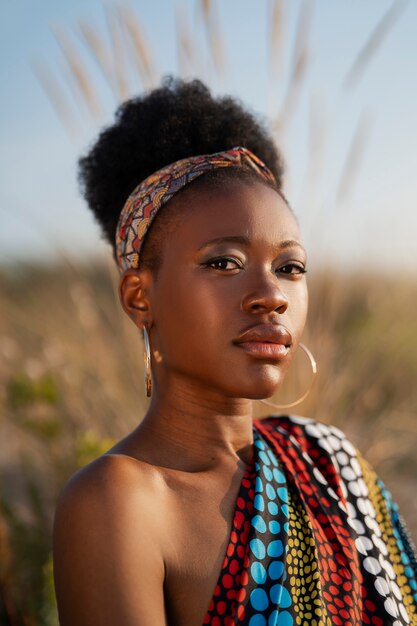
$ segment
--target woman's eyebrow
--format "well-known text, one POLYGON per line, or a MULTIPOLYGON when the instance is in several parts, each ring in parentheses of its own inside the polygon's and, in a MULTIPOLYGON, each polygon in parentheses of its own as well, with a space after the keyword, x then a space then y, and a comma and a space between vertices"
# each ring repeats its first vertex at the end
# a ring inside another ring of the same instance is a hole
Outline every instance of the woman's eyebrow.
POLYGON ((299 241, 290 239, 292 240, 286 240, 282 241, 278 244, 278 248, 281 249, 285 249, 293 247, 297 247, 301 249, 301 250, 305 252, 305 249, 299 241))
MULTIPOLYGON (((245 236, 226 236, 222 237, 216 238, 203 243, 198 250, 200 250, 206 247, 214 244, 229 243, 237 243, 243 245, 248 246, 252 243, 249 238, 245 236)), ((304 247, 296 240, 290 239, 281 241, 277 246, 280 249, 285 249, 293 247, 297 247, 304 251, 304 247)))
POLYGON ((200 246, 198 250, 200 250, 210 245, 222 243, 237 243, 243 245, 249 246, 251 242, 248 237, 242 236, 225 236, 210 240, 205 242, 200 246))

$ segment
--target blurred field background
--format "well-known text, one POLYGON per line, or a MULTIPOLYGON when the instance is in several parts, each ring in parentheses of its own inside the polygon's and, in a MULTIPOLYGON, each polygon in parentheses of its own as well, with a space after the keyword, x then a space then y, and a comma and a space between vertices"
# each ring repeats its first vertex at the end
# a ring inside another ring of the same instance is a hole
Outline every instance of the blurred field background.
MULTIPOLYGON (((340 77, 341 100, 351 98, 352 117, 338 120, 319 94, 305 91, 313 65, 310 41, 314 30, 314 14, 323 3, 271 0, 262 4, 265 19, 266 75, 270 85, 262 109, 288 163, 288 194, 299 217, 314 259, 309 273, 310 313, 304 341, 318 360, 319 376, 311 395, 296 411, 341 427, 380 474, 398 502, 412 535, 417 536, 417 419, 417 266, 406 244, 402 258, 396 241, 384 248, 376 246, 371 216, 358 212, 356 189, 367 173, 366 152, 371 141, 372 113, 354 93, 371 74, 381 52, 409 13, 409 2, 372 3, 374 15, 363 37, 358 39, 340 77), (305 173, 300 184, 294 164, 302 148, 293 149, 291 128, 301 120, 294 113, 307 98, 309 103, 302 115, 307 139, 303 161, 305 173), (326 167, 333 126, 344 126, 343 157, 337 170, 326 167), (336 244, 331 242, 335 231, 324 227, 329 223, 340 232, 336 244), (355 219, 362 231, 351 231, 355 219), (369 255, 361 247, 369 239, 369 255), (350 233, 343 243, 343 229, 350 233), (335 254, 340 246, 345 256, 335 254)), ((21 254, 0 253, 0 607, 0 626, 57 626, 53 589, 50 535, 57 493, 70 474, 103 452, 138 423, 147 407, 143 391, 142 346, 138 332, 122 311, 117 298, 117 273, 108 249, 99 239, 92 225, 88 242, 66 230, 66 198, 60 213, 43 215, 29 211, 33 196, 27 206, 15 208, 2 199, 0 219, 5 218, 0 235, 4 250, 18 247, 19 227, 40 231, 44 239, 42 251, 31 256, 23 245, 21 254), (14 240, 7 242, 3 233, 14 218, 14 240), (85 254, 93 244, 100 254, 85 254), (55 231, 48 229, 48 220, 55 221, 55 231)), ((76 155, 104 122, 111 120, 111 110, 128 96, 158 84, 163 73, 158 66, 158 37, 144 28, 140 4, 110 4, 78 22, 53 21, 52 29, 58 50, 55 58, 30 59, 37 85, 76 155), (103 81, 107 86, 108 96, 103 96, 103 81)), ((232 60, 227 51, 227 24, 222 21, 221 4, 208 0, 176 2, 171 28, 176 50, 175 75, 203 78, 217 93, 228 93, 228 78, 234 73, 232 60)), ((306 387, 309 373, 301 353, 278 401, 290 401, 306 387)), ((395 209, 403 230, 388 217, 393 237, 401 233, 410 238, 403 189, 395 192, 404 204, 395 209)), ((246 40, 241 43, 256 56, 257 43, 246 40)), ((54 186, 46 166, 44 184, 54 186)), ((266 414, 266 407, 256 404, 256 415, 266 414)), ((48 164, 52 168, 56 154, 50 153, 48 164)), ((410 178, 411 164, 403 176, 410 178)), ((245 85, 240 94, 245 102, 245 85)), ((75 167, 65 176, 74 176, 75 167)))

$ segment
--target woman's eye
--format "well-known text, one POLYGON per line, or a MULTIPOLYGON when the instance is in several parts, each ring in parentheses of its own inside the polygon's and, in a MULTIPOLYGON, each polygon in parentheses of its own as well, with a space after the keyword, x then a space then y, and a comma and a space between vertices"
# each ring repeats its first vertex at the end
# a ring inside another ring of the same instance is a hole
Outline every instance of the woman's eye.
POLYGON ((281 273, 291 275, 297 275, 306 273, 306 270, 304 266, 299 264, 294 263, 290 263, 277 270, 281 273))
POLYGON ((235 259, 229 258, 223 257, 225 258, 219 258, 208 261, 205 265, 214 269, 230 271, 236 269, 240 269, 241 267, 240 263, 235 259))

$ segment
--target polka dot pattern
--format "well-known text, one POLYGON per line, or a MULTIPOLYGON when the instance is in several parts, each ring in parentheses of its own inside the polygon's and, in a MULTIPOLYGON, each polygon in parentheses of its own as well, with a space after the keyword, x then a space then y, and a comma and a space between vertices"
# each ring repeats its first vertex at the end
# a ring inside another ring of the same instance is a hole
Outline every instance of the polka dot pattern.
POLYGON ((294 417, 271 417, 254 423, 254 457, 243 478, 237 500, 229 543, 215 590, 203 624, 231 626, 241 624, 252 626, 329 626, 334 625, 353 626, 368 624, 375 626, 417 624, 417 566, 413 547, 397 509, 388 491, 340 430, 309 419, 294 417))

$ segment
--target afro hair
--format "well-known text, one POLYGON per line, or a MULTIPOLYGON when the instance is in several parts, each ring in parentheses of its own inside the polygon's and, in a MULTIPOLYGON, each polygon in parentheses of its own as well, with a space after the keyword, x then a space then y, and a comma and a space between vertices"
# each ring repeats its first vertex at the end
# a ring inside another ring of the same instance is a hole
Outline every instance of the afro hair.
POLYGON ((83 194, 105 237, 115 250, 115 233, 119 216, 127 197, 140 182, 159 169, 177 160, 195 155, 212 153, 240 146, 248 148, 264 161, 276 178, 276 189, 281 192, 283 173, 283 166, 281 156, 263 125, 236 100, 231 97, 214 98, 207 87, 199 80, 187 81, 166 77, 161 86, 144 95, 127 101, 117 109, 115 123, 102 131, 93 147, 79 162, 79 180, 83 194))

